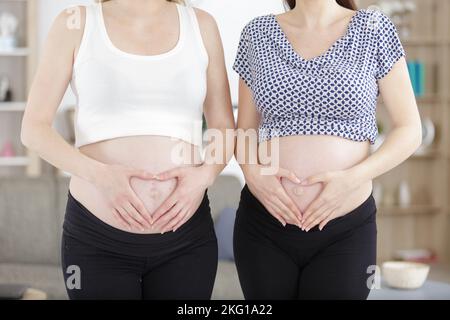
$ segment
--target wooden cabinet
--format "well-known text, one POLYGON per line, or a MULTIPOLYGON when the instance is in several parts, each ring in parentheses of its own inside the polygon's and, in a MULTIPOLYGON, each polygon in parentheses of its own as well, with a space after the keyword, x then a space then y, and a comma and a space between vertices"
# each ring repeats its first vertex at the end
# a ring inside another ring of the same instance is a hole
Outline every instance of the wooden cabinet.
MULTIPOLYGON (((392 259, 395 250, 421 248, 430 249, 436 252, 441 262, 448 262, 450 258, 450 237, 448 236, 450 223, 449 203, 450 191, 449 158, 450 140, 449 136, 450 106, 450 25, 448 19, 450 12, 450 0, 403 0, 415 4, 416 8, 407 18, 393 19, 404 24, 398 28, 409 61, 420 61, 425 67, 425 94, 417 99, 422 118, 431 120, 435 128, 435 141, 424 154, 414 156, 404 164, 377 180, 383 193, 388 194, 390 199, 396 199, 399 185, 403 180, 408 184, 412 195, 412 204, 404 208, 391 200, 388 204, 379 203, 378 229, 379 241, 379 261, 392 259)), ((379 121, 389 128, 388 118, 381 101, 379 107, 379 121)), ((378 5, 382 2, 395 2, 390 0, 378 1, 362 0, 358 2, 360 8, 365 8, 371 5, 378 5)))

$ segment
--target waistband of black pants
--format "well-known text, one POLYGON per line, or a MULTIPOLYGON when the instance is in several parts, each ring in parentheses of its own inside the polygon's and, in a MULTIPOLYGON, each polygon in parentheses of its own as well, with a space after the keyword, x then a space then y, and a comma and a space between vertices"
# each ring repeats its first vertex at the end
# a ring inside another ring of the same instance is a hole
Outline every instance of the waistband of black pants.
POLYGON ((212 219, 210 212, 209 201, 206 193, 199 207, 193 216, 182 226, 175 232, 168 232, 164 234, 136 234, 118 229, 106 223, 97 217, 85 207, 69 192, 63 228, 63 235, 73 238, 84 243, 101 249, 126 255, 139 256, 146 257, 163 254, 165 250, 177 250, 204 241, 209 241, 215 237, 212 219))
MULTIPOLYGON (((251 216, 257 220, 261 220, 265 223, 278 227, 280 230, 298 232, 299 228, 293 225, 288 225, 284 227, 276 220, 258 199, 252 194, 247 185, 246 184, 241 193, 240 207, 243 208, 246 214, 251 216)), ((327 225, 327 229, 342 226, 342 229, 349 229, 356 227, 361 224, 370 219, 375 219, 377 209, 375 201, 372 194, 362 203, 362 204, 350 212, 343 216, 330 221, 327 225)), ((319 231, 318 227, 315 227, 308 232, 312 232, 319 231)))

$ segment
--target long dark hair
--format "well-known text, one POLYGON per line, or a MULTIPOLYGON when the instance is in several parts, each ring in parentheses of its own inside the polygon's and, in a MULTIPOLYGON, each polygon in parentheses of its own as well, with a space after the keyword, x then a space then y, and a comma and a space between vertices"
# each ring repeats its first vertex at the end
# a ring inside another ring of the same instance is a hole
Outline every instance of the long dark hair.
MULTIPOLYGON (((354 1, 355 0, 336 0, 336 1, 339 5, 348 9, 355 10, 357 10, 357 7, 354 1)), ((293 9, 296 5, 297 0, 286 0, 286 2, 290 9, 293 9)))

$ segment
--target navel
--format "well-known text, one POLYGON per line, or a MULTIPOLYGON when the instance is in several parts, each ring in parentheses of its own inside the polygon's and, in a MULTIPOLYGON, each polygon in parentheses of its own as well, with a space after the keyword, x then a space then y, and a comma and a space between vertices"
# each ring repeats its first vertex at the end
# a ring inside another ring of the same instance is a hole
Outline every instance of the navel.
POLYGON ((298 186, 293 189, 295 190, 293 190, 295 195, 298 196, 302 196, 304 193, 304 188, 299 186, 298 186))

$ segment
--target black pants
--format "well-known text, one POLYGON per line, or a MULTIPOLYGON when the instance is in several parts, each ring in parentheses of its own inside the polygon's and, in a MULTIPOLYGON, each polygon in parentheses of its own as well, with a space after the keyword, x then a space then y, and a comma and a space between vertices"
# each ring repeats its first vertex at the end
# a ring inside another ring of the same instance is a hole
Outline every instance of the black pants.
POLYGON ((289 225, 285 228, 277 221, 251 193, 246 186, 242 191, 240 204, 237 214, 234 235, 234 251, 239 277, 245 298, 250 300, 265 299, 345 299, 358 300, 367 299, 369 292, 368 279, 372 276, 370 267, 376 265, 376 206, 372 195, 362 205, 347 215, 332 221, 321 232, 317 227, 306 233, 297 227, 289 225))
POLYGON ((206 300, 211 298, 217 267, 217 241, 210 212, 208 199, 206 195, 194 216, 183 226, 176 231, 163 234, 134 234, 119 230, 103 222, 91 213, 69 194, 64 224, 62 243, 62 264, 66 287, 70 299, 194 299, 206 300))

